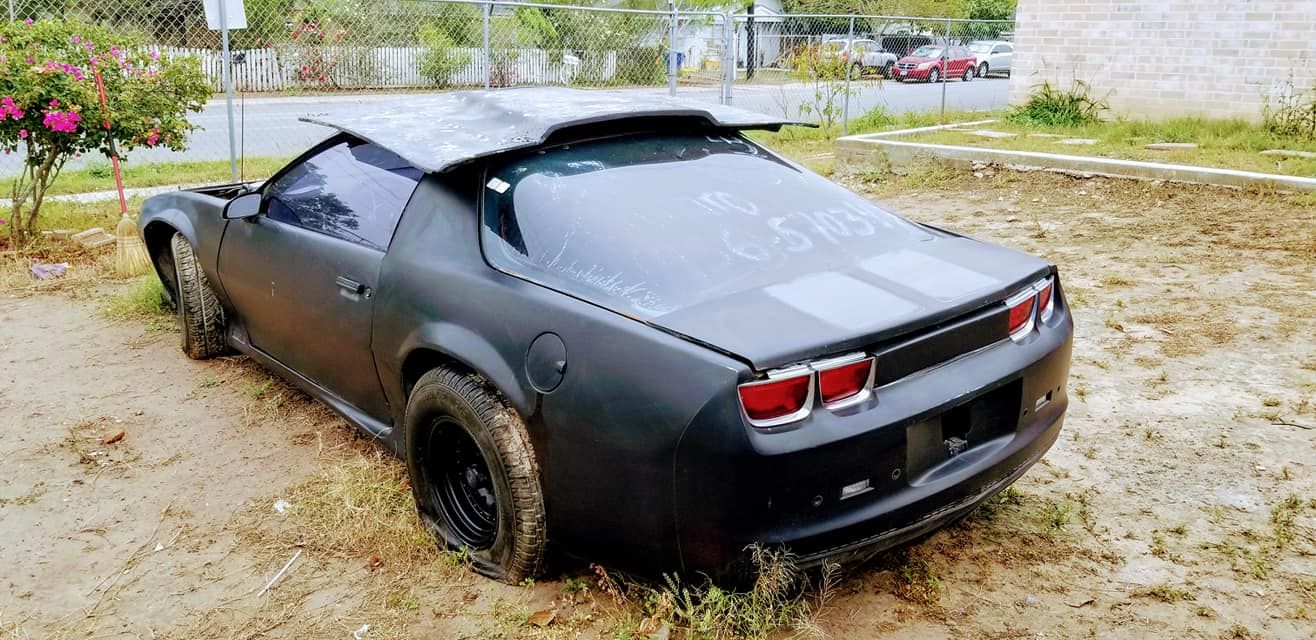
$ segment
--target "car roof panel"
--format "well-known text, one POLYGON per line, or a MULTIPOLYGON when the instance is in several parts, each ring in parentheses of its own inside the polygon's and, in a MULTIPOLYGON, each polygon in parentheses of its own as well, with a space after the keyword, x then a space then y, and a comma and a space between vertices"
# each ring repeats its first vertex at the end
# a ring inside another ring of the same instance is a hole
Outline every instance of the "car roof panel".
POLYGON ((440 172, 474 159, 541 145, 556 131, 569 127, 630 119, 656 117, 698 117, 715 126, 736 129, 776 129, 784 125, 813 125, 719 104, 705 103, 654 93, 608 90, 586 90, 555 87, 526 88, 447 92, 418 98, 401 109, 365 115, 324 114, 301 117, 302 121, 327 126, 387 148, 425 172, 440 172))

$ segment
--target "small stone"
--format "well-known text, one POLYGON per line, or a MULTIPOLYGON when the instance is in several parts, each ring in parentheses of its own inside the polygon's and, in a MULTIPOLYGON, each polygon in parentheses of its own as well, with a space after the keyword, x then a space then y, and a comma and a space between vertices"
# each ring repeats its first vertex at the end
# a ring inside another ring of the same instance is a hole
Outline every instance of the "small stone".
POLYGON ((1095 139, 1079 138, 1069 138, 1057 141, 1057 144, 1074 145, 1094 145, 1099 141, 1095 139))
POLYGON ((1145 145, 1145 148, 1151 150, 1186 150, 1197 149, 1198 145, 1195 143, 1184 143, 1162 142, 1150 143, 1145 145))

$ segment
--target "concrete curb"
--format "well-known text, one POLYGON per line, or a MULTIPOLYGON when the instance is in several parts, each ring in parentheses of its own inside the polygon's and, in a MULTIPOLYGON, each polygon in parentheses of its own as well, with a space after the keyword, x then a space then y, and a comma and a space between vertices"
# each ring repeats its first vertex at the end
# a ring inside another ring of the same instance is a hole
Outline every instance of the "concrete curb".
MULTIPOLYGON (((1151 180, 1157 179, 1171 181, 1232 187, 1265 187, 1288 191, 1316 191, 1316 178, 1310 178, 1217 168, 1036 152, 911 142, 888 139, 934 129, 925 128, 841 137, 835 143, 838 159, 863 161, 874 157, 884 157, 893 164, 906 163, 916 158, 933 158, 967 166, 975 162, 995 163, 1013 169, 1042 169, 1097 176, 1151 180)), ((961 123, 954 126, 980 123, 961 123)))

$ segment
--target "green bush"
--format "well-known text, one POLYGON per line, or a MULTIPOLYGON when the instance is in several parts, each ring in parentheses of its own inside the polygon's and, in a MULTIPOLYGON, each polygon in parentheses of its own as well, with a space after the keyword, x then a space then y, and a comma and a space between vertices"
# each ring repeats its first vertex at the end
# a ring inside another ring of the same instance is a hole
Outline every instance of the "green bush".
POLYGON ((434 22, 423 24, 418 32, 418 37, 422 45, 427 49, 421 60, 420 72, 424 77, 440 87, 452 86, 454 75, 471 63, 471 54, 457 50, 452 39, 445 30, 434 22))
POLYGON ((12 246, 22 247, 36 235, 41 204, 67 160, 79 154, 108 152, 112 144, 121 153, 139 147, 165 147, 178 152, 186 148, 189 133, 196 127, 186 119, 187 113, 200 110, 212 92, 194 57, 163 57, 129 34, 71 20, 32 20, 0 22, 0 151, 19 154, 24 164, 11 184, 7 226, 12 246), (94 77, 99 70, 103 80, 107 109, 101 107, 94 77), (113 125, 107 130, 102 124, 107 116, 113 125))
POLYGON ((1006 116, 1007 120, 1018 124, 1066 127, 1078 126, 1098 122, 1102 112, 1109 108, 1104 99, 1092 97, 1090 84, 1076 79, 1068 89, 1058 87, 1047 81, 1035 88, 1024 105, 1012 109, 1006 116))

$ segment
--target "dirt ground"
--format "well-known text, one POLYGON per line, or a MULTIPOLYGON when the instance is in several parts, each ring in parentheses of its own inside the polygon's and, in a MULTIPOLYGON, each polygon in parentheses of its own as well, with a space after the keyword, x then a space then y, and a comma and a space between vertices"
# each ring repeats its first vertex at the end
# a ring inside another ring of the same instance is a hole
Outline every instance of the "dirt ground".
MULTIPOLYGON (((842 179, 911 217, 1046 256, 1058 264, 1077 322, 1069 415, 1059 442, 1013 489, 959 525, 846 572, 834 587, 815 594, 809 628, 780 630, 776 636, 821 632, 833 638, 1312 638, 1316 627, 1316 229, 1316 206, 1283 196, 1173 185, 1003 172, 993 175, 941 174, 886 181, 856 173, 842 179)), ((451 556, 433 553, 414 523, 402 468, 326 410, 237 357, 202 363, 186 360, 165 323, 109 322, 100 310, 125 284, 53 293, 8 292, 0 303, 0 638, 631 638, 659 628, 640 603, 618 604, 589 567, 572 567, 519 588, 470 576, 451 556)))

